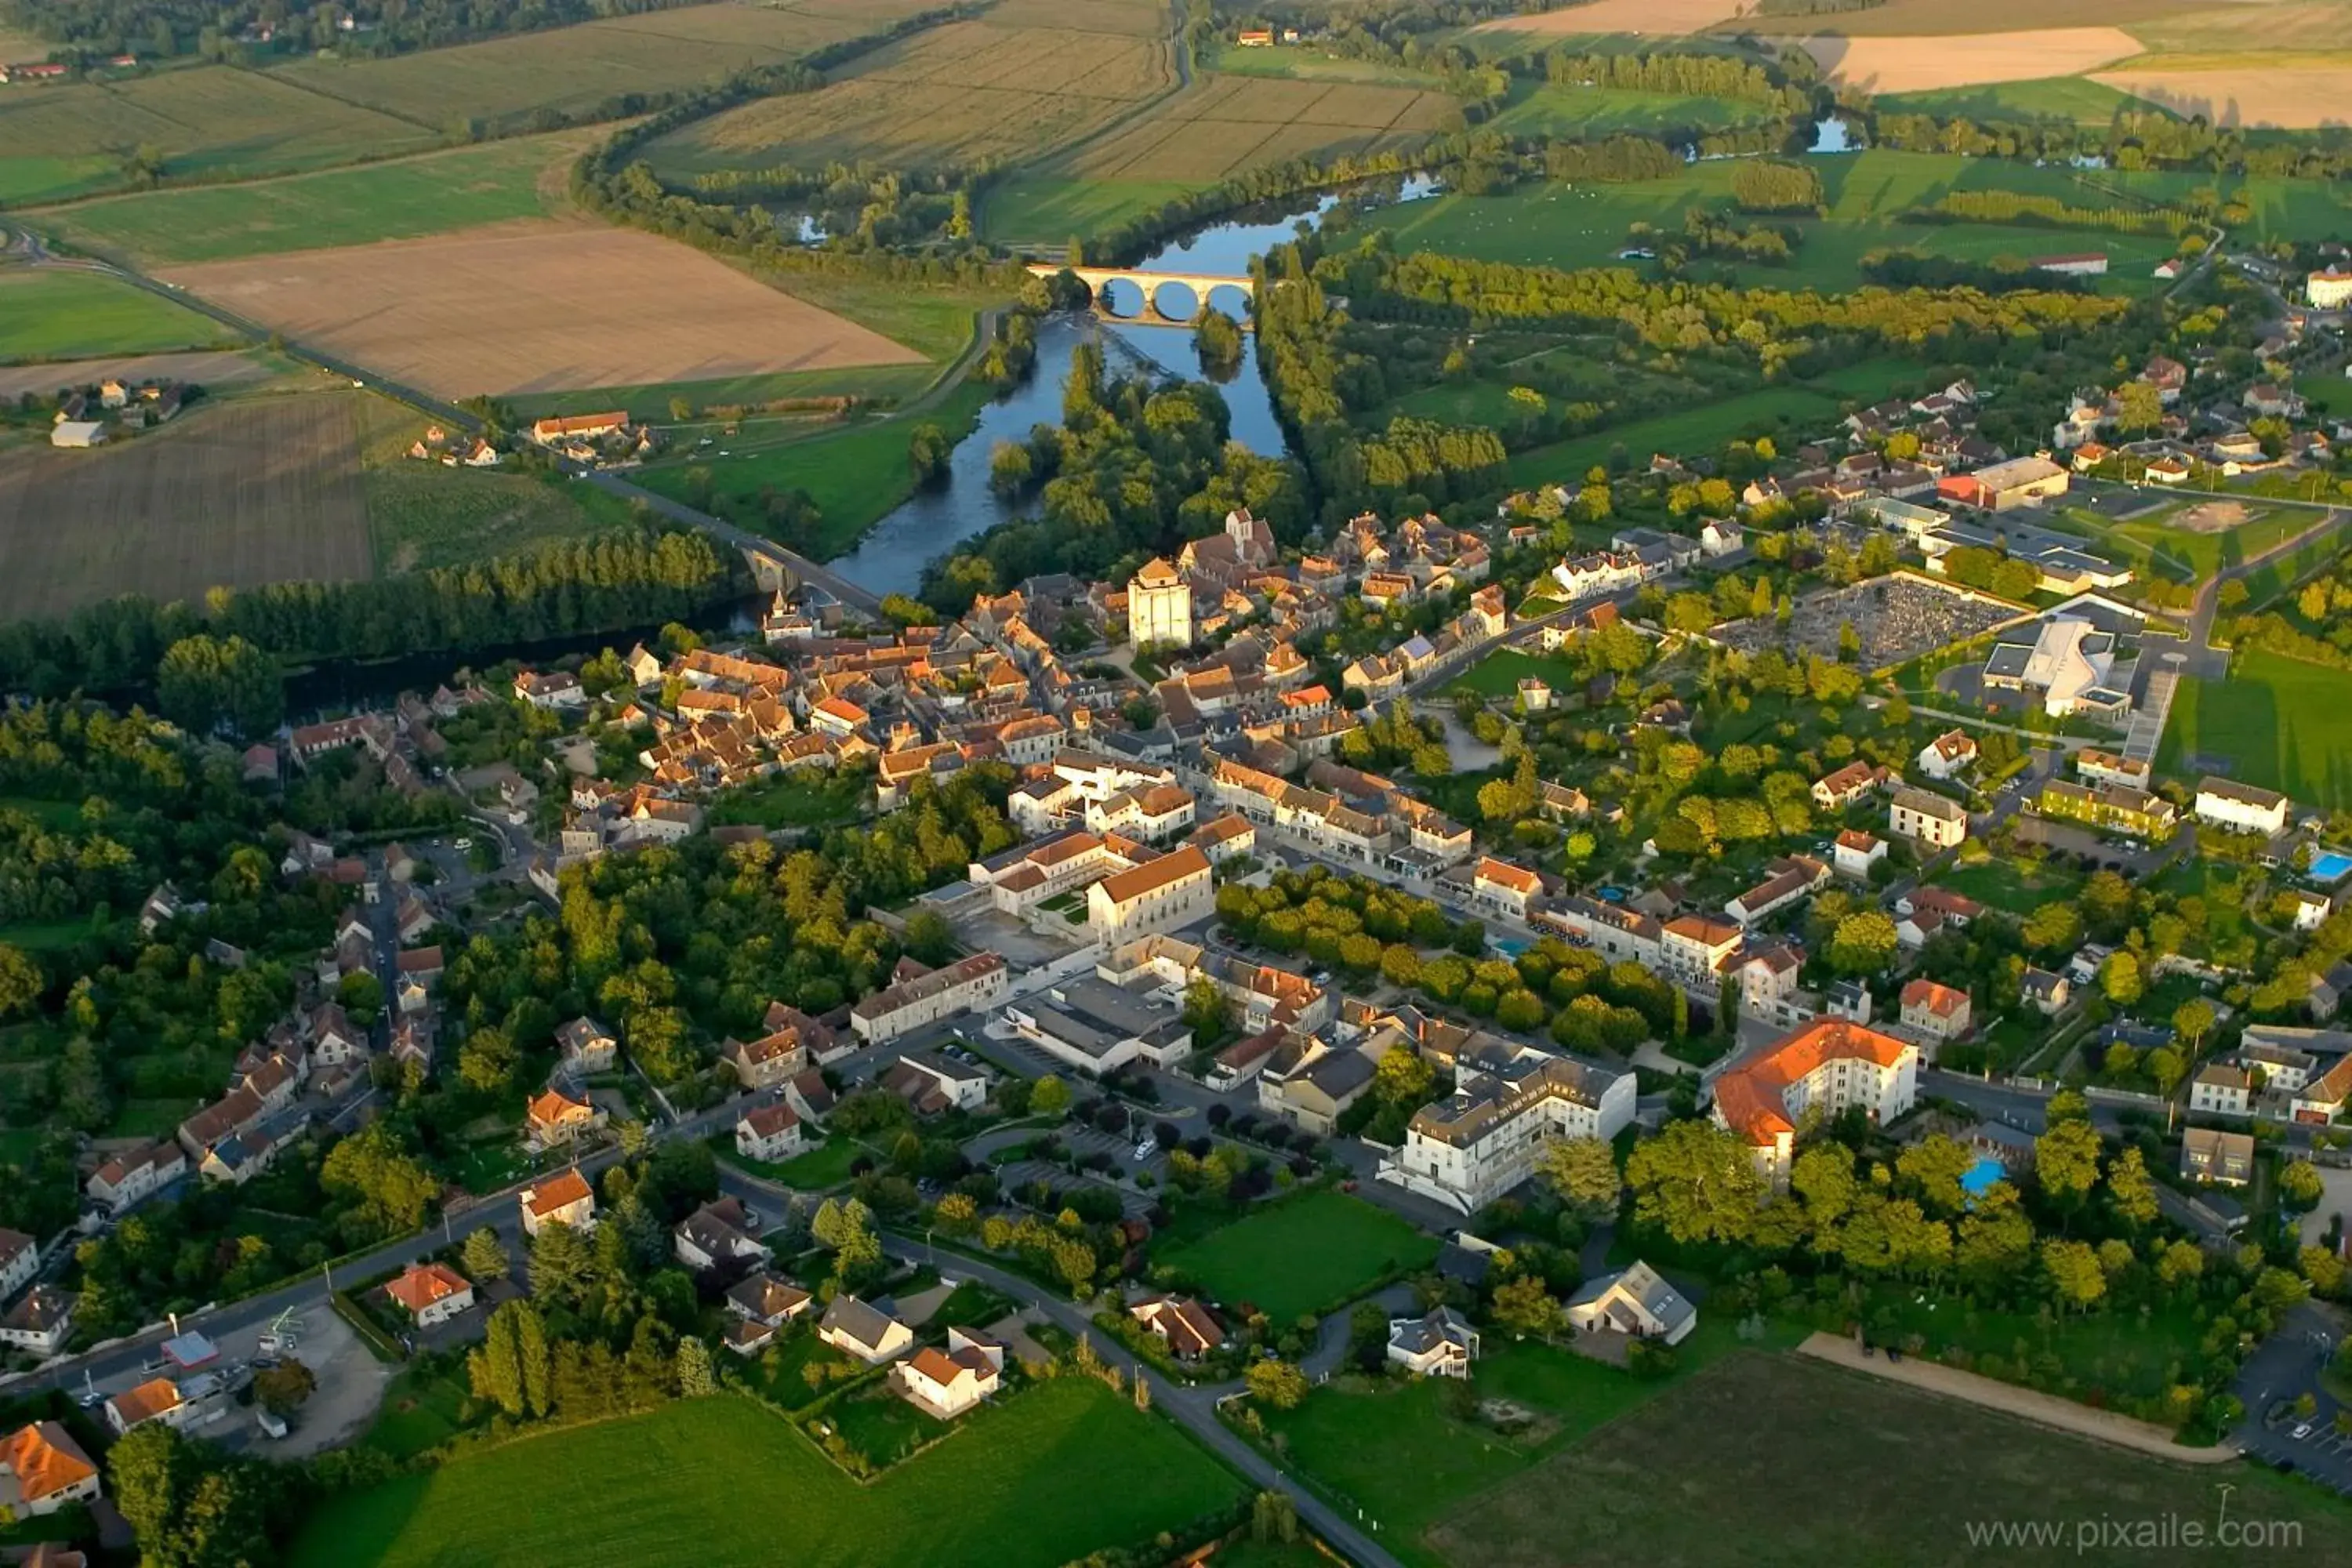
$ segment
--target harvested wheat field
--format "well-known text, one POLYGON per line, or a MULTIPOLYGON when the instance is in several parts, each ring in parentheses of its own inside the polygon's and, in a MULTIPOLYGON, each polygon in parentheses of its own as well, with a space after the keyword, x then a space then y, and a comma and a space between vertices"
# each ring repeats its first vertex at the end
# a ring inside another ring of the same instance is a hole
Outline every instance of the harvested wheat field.
POLYGON ((1738 15, 1744 7, 1738 0, 1594 0, 1590 4, 1535 15, 1507 16, 1486 21, 1469 30, 1551 37, 1628 33, 1664 35, 1698 32, 1738 15))
POLYGON ((169 281, 239 312, 297 342, 344 358, 394 381, 449 398, 717 379, 755 374, 919 362, 921 356, 882 335, 771 288, 684 245, 635 232, 530 220, 436 237, 190 266, 170 271, 169 281))
POLYGON ((0 576, 0 617, 47 616, 121 594, 138 593, 163 601, 194 599, 213 586, 249 587, 280 581, 365 579, 373 571, 354 393, 327 393, 258 398, 194 408, 163 429, 93 450, 21 449, 0 454, 0 555, 9 565, 0 576))
POLYGON ((89 386, 111 377, 130 382, 170 381, 194 385, 209 392, 245 387, 287 373, 248 352, 229 350, 115 356, 0 367, 0 399, 14 400, 26 393, 47 396, 67 386, 89 386))
POLYGON ((1073 160, 1073 173, 1087 179, 1212 183, 1243 169, 1298 158, 1359 154, 1418 142, 1430 133, 1460 125, 1458 105, 1448 96, 1408 88, 1239 77, 1210 77, 1203 87, 1172 98, 1118 132, 1085 146, 1073 160))
POLYGON ((2084 74, 2142 52, 2137 40, 2117 27, 2058 27, 2038 31, 1927 37, 1847 37, 1822 36, 1807 38, 1803 43, 1826 75, 1877 95, 2084 74))
POLYGON ((2185 70, 2133 68, 2094 74, 2090 79, 2150 101, 2179 115, 2200 117, 2218 125, 2305 129, 2352 122, 2352 66, 2333 63, 2308 67, 2287 65, 2185 70))

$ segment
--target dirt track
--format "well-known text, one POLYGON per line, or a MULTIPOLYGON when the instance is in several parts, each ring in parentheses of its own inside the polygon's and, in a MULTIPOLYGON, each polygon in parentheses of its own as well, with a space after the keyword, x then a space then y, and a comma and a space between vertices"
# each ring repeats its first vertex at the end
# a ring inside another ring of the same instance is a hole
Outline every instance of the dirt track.
POLYGON ((1896 1364, 1881 1356, 1865 1358, 1850 1339, 1815 1331, 1799 1348, 1799 1353, 2053 1427, 2183 1463, 2206 1465, 2234 1463, 2240 1455, 2230 1447, 2198 1448, 2180 1446, 2163 1428, 2111 1412, 2097 1410, 2053 1395, 1909 1357, 1896 1364))
POLYGON ((301 342, 446 397, 666 383, 864 365, 919 363, 921 356, 869 330, 770 288, 686 246, 643 234, 529 220, 434 238, 210 263, 172 269, 167 279, 301 342))

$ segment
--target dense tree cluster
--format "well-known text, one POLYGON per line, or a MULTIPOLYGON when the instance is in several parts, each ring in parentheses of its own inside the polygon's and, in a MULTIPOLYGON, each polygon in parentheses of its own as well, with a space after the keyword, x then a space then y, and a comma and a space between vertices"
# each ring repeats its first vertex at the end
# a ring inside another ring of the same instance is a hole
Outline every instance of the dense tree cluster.
POLYGON ((942 612, 961 613, 976 593, 997 593, 1035 573, 1069 572, 1083 577, 1123 577, 1122 563, 1176 550, 1182 542, 1217 530, 1228 510, 1245 506, 1284 538, 1297 538, 1305 523, 1300 475, 1288 460, 1256 456, 1228 438, 1230 416, 1222 395, 1205 383, 1171 384, 1145 374, 1109 375, 1100 346, 1086 342, 1074 351, 1060 426, 1038 426, 1024 447, 1001 449, 992 464, 999 489, 1034 494, 1034 516, 994 527, 928 568, 923 598, 942 612))
POLYGON ((468 565, 352 583, 289 583, 241 590, 215 589, 200 605, 126 596, 84 607, 63 620, 0 625, 0 683, 37 695, 160 689, 195 727, 262 725, 280 709, 257 662, 381 658, 422 652, 473 653, 526 641, 684 620, 748 588, 748 568, 699 533, 678 531, 624 531, 468 565))
POLYGON ((1742 210, 1754 213, 1817 215, 1826 209, 1824 193, 1819 174, 1811 166, 1772 160, 1748 160, 1738 164, 1733 171, 1732 188, 1735 199, 1742 210))
POLYGON ((130 51, 144 56, 203 55, 225 58, 230 42, 268 26, 282 46, 335 48, 356 54, 386 54, 663 9, 698 0, 0 0, 0 20, 95 57, 130 51), (348 34, 340 26, 347 18, 360 25, 348 34))
POLYGON ((1783 72, 1729 55, 1674 52, 1592 54, 1555 51, 1543 58, 1546 79, 1555 84, 1666 95, 1715 98, 1764 105, 1779 116, 1801 114, 1811 107, 1810 89, 1790 81, 1783 72))
POLYGON ((1916 223, 1977 223, 2037 227, 2105 230, 2127 234, 2162 236, 2179 235, 2197 226, 2191 215, 2173 208, 2111 205, 2095 208, 2074 205, 2052 196, 2001 190, 1957 190, 1946 192, 1930 205, 1906 210, 1902 221, 1916 223))

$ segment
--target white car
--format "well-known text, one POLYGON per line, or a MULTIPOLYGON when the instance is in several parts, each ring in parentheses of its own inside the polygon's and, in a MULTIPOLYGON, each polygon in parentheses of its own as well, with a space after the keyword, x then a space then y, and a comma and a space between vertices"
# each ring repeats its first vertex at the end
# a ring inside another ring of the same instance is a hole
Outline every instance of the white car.
POLYGON ((2297 1425, 2291 1432, 2291 1436, 2295 1440, 2303 1440, 2308 1438, 2314 1431, 2314 1423, 2305 1422, 2297 1425))

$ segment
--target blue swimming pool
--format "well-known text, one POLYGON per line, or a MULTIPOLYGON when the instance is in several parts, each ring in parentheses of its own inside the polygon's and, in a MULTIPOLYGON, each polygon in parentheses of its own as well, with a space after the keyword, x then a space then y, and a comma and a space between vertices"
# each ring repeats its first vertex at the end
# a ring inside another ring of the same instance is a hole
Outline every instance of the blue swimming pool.
POLYGON ((1489 937, 1489 945, 1505 957, 1516 960, 1528 952, 1534 943, 1525 938, 1499 937, 1489 937))
POLYGON ((1980 1196, 1996 1183, 2006 1178, 2007 1172, 2001 1162, 1989 1155, 1979 1159, 1959 1179, 1960 1184, 1970 1198, 1980 1196))
POLYGON ((2324 886, 2331 886, 2352 874, 2352 854, 2330 848, 2315 848, 2312 855, 2307 874, 2315 881, 2324 886))

